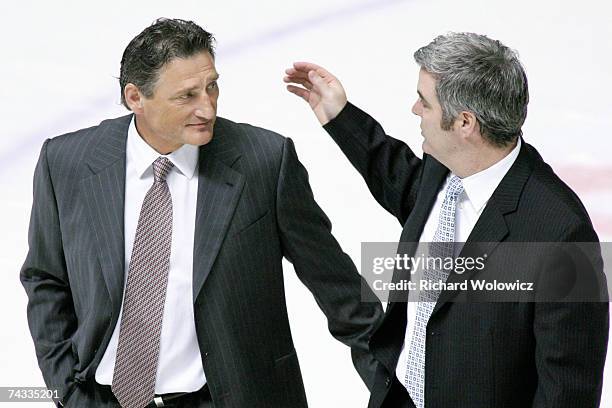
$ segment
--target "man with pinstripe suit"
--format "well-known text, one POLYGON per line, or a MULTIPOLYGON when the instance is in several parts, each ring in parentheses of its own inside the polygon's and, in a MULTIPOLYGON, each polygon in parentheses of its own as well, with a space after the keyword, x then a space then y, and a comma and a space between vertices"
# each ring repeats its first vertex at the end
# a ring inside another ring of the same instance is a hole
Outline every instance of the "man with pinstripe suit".
POLYGON ((133 114, 45 141, 34 177, 34 198, 29 231, 29 253, 19 276, 28 295, 28 320, 42 374, 49 389, 59 390, 58 406, 141 408, 147 406, 204 407, 305 407, 307 403, 296 353, 292 342, 285 303, 281 259, 289 259, 327 317, 332 335, 350 347, 355 367, 369 387, 375 367, 366 342, 382 314, 381 304, 361 302, 362 281, 352 262, 332 236, 330 222, 314 200, 305 170, 298 160, 291 140, 260 128, 216 117, 218 90, 212 36, 191 21, 160 19, 132 40, 122 55, 120 81, 122 102, 133 114))

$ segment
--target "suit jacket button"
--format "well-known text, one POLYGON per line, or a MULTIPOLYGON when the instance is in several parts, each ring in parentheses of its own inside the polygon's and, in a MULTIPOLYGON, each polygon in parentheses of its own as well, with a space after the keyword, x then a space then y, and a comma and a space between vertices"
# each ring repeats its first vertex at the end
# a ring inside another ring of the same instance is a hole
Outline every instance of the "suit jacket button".
POLYGON ((391 379, 388 375, 385 380, 385 386, 388 387, 391 385, 391 379))

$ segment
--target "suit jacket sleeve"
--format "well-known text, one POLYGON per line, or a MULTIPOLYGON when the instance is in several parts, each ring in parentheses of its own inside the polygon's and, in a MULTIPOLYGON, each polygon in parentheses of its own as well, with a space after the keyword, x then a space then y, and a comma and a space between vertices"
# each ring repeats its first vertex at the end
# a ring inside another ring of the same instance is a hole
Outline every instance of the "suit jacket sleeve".
POLYGON ((388 211, 396 217, 403 226, 414 204, 424 162, 415 155, 405 143, 387 135, 379 123, 369 115, 348 102, 342 111, 324 127, 352 164, 363 177, 375 199, 388 211))
POLYGON ((28 237, 29 251, 20 273, 20 279, 28 296, 27 317, 39 365, 48 389, 58 390, 58 394, 62 399, 66 398, 73 388, 72 374, 75 361, 72 351, 71 337, 75 330, 77 322, 74 310, 63 251, 57 203, 50 174, 47 152, 49 139, 43 145, 34 176, 33 201, 28 237))
MULTIPOLYGON (((568 302, 536 302, 534 306, 534 332, 536 343, 536 364, 538 381, 533 406, 538 408, 553 407, 599 407, 603 383, 603 373, 608 342, 609 322, 609 303, 605 301, 584 302, 585 296, 579 296, 582 301, 568 302)), ((542 268, 549 276, 542 278, 549 287, 557 285, 560 276, 573 274, 578 284, 586 282, 598 282, 598 288, 606 292, 601 296, 597 296, 591 287, 586 298, 605 300, 607 296, 607 287, 601 259, 599 252, 588 263, 590 267, 577 267, 567 255, 567 250, 557 256, 550 257, 550 261, 542 268)), ((590 224, 584 223, 571 229, 561 241, 568 243, 597 243, 597 237, 590 224)))
POLYGON ((292 141, 286 138, 278 179, 276 205, 278 227, 281 239, 284 256, 292 262, 299 278, 313 294, 318 304, 328 319, 328 327, 333 336, 351 348, 354 365, 367 386, 371 387, 375 369, 375 362, 368 349, 368 343, 370 336, 382 315, 382 308, 379 302, 362 302, 362 290, 369 290, 365 281, 361 278, 349 256, 343 252, 331 233, 331 223, 315 201, 309 184, 307 172, 298 159, 292 141))

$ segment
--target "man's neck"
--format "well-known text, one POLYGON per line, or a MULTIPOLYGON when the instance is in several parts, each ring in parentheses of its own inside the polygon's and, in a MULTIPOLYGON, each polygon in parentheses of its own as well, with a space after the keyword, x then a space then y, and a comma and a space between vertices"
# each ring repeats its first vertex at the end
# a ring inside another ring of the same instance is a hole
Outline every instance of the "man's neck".
POLYGON ((181 145, 172 144, 158 137, 155 137, 153 132, 147 125, 145 121, 139 121, 137 116, 135 119, 136 128, 137 132, 144 141, 155 150, 162 155, 167 155, 171 153, 181 147, 181 145))
POLYGON ((462 178, 468 177, 487 169, 503 159, 516 147, 518 140, 517 140, 512 143, 503 147, 494 146, 488 143, 481 145, 476 148, 466 151, 462 158, 453 167, 449 167, 453 173, 462 178))

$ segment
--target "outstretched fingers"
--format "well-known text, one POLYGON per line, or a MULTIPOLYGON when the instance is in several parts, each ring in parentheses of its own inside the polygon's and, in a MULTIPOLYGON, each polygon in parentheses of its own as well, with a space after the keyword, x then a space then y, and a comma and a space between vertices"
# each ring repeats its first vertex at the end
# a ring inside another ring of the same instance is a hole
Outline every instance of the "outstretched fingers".
POLYGON ((325 69, 318 65, 307 62, 294 62, 292 67, 286 69, 283 80, 287 84, 287 90, 305 100, 310 106, 320 123, 324 125, 337 116, 347 102, 346 94, 339 80, 325 69))
POLYGON ((302 98, 303 99, 307 102, 309 101, 310 96, 310 92, 306 89, 293 85, 287 85, 287 90, 292 93, 302 98))
POLYGON ((289 74, 283 78, 283 81, 290 84, 298 84, 309 90, 313 89, 312 88, 312 84, 308 78, 307 76, 297 75, 293 75, 289 74))
POLYGON ((331 81, 336 79, 331 73, 324 68, 316 64, 308 62, 302 62, 293 62, 293 69, 298 73, 308 75, 309 71, 313 71, 317 74, 327 82, 331 81))

